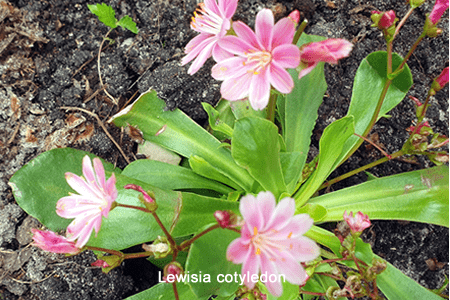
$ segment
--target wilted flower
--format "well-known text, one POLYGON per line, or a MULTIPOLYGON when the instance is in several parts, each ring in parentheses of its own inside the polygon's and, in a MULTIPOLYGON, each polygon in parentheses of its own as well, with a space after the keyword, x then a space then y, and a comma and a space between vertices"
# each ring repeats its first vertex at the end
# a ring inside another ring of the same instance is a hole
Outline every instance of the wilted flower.
POLYGON ((106 262, 104 260, 98 259, 95 262, 91 263, 91 266, 94 266, 104 268, 110 267, 110 265, 106 262))
POLYGON ((230 21, 237 7, 237 0, 218 0, 218 4, 215 0, 205 0, 204 3, 199 3, 199 8, 192 18, 191 27, 194 30, 201 33, 195 37, 186 45, 185 52, 187 55, 182 59, 181 64, 184 65, 195 59, 188 71, 191 76, 200 69, 208 58, 212 55, 215 60, 219 61, 232 56, 233 55, 219 47, 218 41, 225 36, 230 27, 231 22, 230 21))
POLYGON ((82 166, 84 178, 69 172, 65 174, 67 182, 79 194, 71 194, 60 199, 57 203, 57 214, 64 218, 75 218, 69 225, 66 232, 67 240, 72 241, 77 240, 76 246, 80 248, 84 246, 88 242, 93 228, 97 234, 101 226, 102 216, 107 217, 113 203, 117 197, 117 190, 115 186, 116 180, 114 174, 105 182, 105 173, 101 160, 95 157, 93 161, 94 169, 92 166, 90 158, 86 155, 83 159, 82 166))
POLYGON ((68 240, 64 237, 54 232, 48 230, 44 231, 32 228, 31 231, 33 234, 33 245, 45 251, 54 253, 75 254, 79 253, 82 250, 75 246, 74 242, 68 240))
POLYGON ((435 4, 429 16, 428 17, 432 24, 437 24, 446 10, 449 8, 449 0, 436 0, 435 4))
POLYGON ((345 210, 343 217, 349 226, 351 231, 354 233, 360 233, 365 229, 371 226, 371 223, 368 216, 359 211, 355 216, 354 218, 353 216, 353 212, 352 212, 348 215, 346 211, 345 210))
POLYGON ((298 68, 299 72, 299 79, 311 72, 316 65, 320 62, 325 62, 333 64, 337 64, 339 59, 349 56, 351 49, 352 51, 353 44, 343 39, 328 39, 324 41, 310 43, 302 46, 300 50, 300 64, 298 68))
POLYGON ((295 22, 289 18, 283 18, 274 25, 274 18, 272 12, 268 9, 263 9, 256 15, 255 33, 245 24, 241 22, 233 22, 233 28, 237 36, 226 36, 219 41, 219 45, 226 50, 237 55, 219 62, 212 68, 212 75, 215 79, 224 81, 221 87, 222 98, 231 101, 240 100, 248 96, 252 109, 261 110, 267 106, 270 95, 271 85, 281 93, 290 93, 294 85, 292 77, 284 68, 296 68, 299 62, 299 50, 295 45, 291 44, 295 33, 295 22))
MULTIPOLYGON (((283 274, 286 280, 297 285, 303 284, 309 277, 300 263, 313 260, 318 257, 320 249, 315 242, 302 235, 309 230, 313 223, 313 219, 306 214, 294 215, 295 209, 295 201, 291 198, 284 198, 276 205, 275 198, 271 192, 260 192, 256 197, 249 195, 242 197, 240 204, 240 211, 243 216, 245 224, 241 227, 241 237, 236 239, 227 248, 227 259, 237 264, 243 264, 241 272, 246 286, 250 289, 254 289, 255 283, 250 278, 254 275, 264 274, 268 277, 273 274, 278 277, 283 274)), ((282 286, 280 281, 267 280, 266 285, 271 294, 279 297, 282 293, 282 286)))

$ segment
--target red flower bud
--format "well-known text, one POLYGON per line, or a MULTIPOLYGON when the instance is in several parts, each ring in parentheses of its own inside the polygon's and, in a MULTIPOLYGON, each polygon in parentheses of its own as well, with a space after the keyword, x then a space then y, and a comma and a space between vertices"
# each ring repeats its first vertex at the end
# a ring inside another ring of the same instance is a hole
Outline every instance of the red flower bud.
POLYGON ((289 18, 295 22, 297 25, 299 22, 300 18, 300 14, 298 10, 295 10, 291 12, 288 17, 289 18))

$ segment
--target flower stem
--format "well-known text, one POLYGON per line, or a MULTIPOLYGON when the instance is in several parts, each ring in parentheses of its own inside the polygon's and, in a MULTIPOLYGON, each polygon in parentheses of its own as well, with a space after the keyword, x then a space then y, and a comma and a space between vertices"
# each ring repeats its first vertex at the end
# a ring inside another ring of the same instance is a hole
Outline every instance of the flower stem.
POLYGON ((275 116, 275 112, 277 99, 277 95, 278 94, 274 93, 270 95, 267 111, 267 119, 273 123, 274 123, 275 116))
POLYGON ((211 231, 220 227, 219 223, 214 225, 208 228, 202 232, 192 238, 191 239, 184 242, 180 245, 181 250, 183 250, 188 247, 195 241, 202 236, 211 231))
POLYGON ((398 151, 390 155, 391 158, 386 157, 386 156, 376 161, 349 172, 342 175, 322 184, 319 189, 320 190, 340 181, 357 174, 358 173, 370 168, 374 167, 389 160, 394 159, 403 155, 405 153, 401 150, 398 151))
POLYGON ((393 39, 397 36, 401 28, 412 13, 414 10, 414 8, 410 8, 406 15, 404 16, 397 26, 394 34, 392 38, 393 39))
POLYGON ((133 253, 127 254, 124 255, 124 259, 131 259, 136 258, 147 257, 153 255, 153 252, 146 251, 146 252, 133 253))
POLYGON ((86 246, 87 249, 95 251, 99 251, 107 253, 114 255, 116 255, 120 257, 124 257, 125 255, 125 254, 119 251, 97 247, 90 246, 86 246))
POLYGON ((301 23, 294 36, 292 44, 296 45, 300 37, 308 23, 308 20, 306 19, 304 19, 302 23, 301 23))
POLYGON ((325 298, 326 294, 325 293, 313 292, 305 291, 300 289, 300 294, 314 295, 317 296, 324 296, 325 298))
POLYGON ((403 68, 407 61, 413 53, 415 49, 416 49, 418 45, 421 41, 426 35, 426 33, 422 33, 413 45, 407 54, 404 58, 402 62, 397 68, 394 72, 394 73, 403 68))
POLYGON ((121 207, 134 209, 139 210, 144 212, 149 213, 151 214, 152 212, 145 208, 137 206, 131 205, 129 205, 117 203, 117 207, 121 207))
POLYGON ((179 297, 177 289, 176 282, 172 282, 173 289, 174 293, 175 300, 179 300, 179 297))
POLYGON ((174 249, 176 249, 177 246, 175 241, 171 235, 167 230, 155 212, 151 212, 155 220, 158 224, 166 236, 170 244, 173 248, 174 249))

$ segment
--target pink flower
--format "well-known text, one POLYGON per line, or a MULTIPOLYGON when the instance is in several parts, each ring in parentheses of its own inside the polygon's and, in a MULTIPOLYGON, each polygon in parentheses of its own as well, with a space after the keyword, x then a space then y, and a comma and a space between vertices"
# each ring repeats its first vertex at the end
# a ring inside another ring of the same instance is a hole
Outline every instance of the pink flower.
MULTIPOLYGON (((304 284, 308 277, 300 262, 310 261, 318 257, 320 249, 315 242, 308 238, 303 236, 313 224, 313 220, 306 214, 294 215, 295 207, 295 201, 291 198, 284 198, 276 205, 275 198, 271 192, 261 192, 255 197, 249 194, 241 198, 240 205, 240 210, 245 222, 241 229, 241 237, 237 238, 227 248, 227 259, 236 264, 242 263, 242 276, 245 276, 244 283, 250 289, 254 288, 255 282, 251 279, 252 275, 266 274, 266 278, 273 274, 278 278, 283 274, 288 282, 298 285, 304 284)), ((270 293, 279 297, 282 293, 282 286, 279 280, 267 280, 265 283, 270 293)))
POLYGON ((359 211, 355 216, 354 218, 353 215, 353 211, 352 213, 351 211, 349 216, 345 210, 343 217, 349 226, 351 231, 354 233, 360 233, 365 229, 371 226, 371 223, 368 216, 359 211))
POLYGON ((230 21, 237 7, 237 0, 218 0, 218 4, 215 0, 205 0, 204 3, 199 4, 198 15, 196 11, 193 18, 192 16, 191 28, 200 33, 187 44, 185 50, 186 56, 182 59, 181 64, 184 65, 196 58, 188 70, 188 74, 192 75, 200 69, 208 58, 212 56, 217 61, 233 56, 230 53, 224 50, 219 46, 218 41, 225 36, 230 27, 231 22, 230 21))
POLYGON ((284 68, 295 68, 299 63, 299 50, 292 42, 295 31, 295 23, 289 18, 283 18, 274 25, 274 18, 272 12, 268 9, 263 9, 256 15, 255 33, 245 24, 241 22, 233 22, 233 28, 237 36, 226 36, 219 41, 219 45, 225 50, 237 55, 219 62, 212 68, 212 75, 215 79, 224 81, 221 87, 222 97, 230 101, 238 100, 248 97, 253 110, 261 110, 267 106, 270 95, 271 85, 281 93, 290 93, 294 85, 292 77, 284 68))
POLYGON ((59 235, 54 232, 50 231, 44 231, 32 228, 31 231, 33 234, 33 245, 45 251, 54 253, 75 254, 79 253, 82 250, 76 247, 74 242, 69 241, 64 237, 59 235))
POLYGON ((435 4, 429 16, 430 17, 428 17, 432 24, 437 24, 440 19, 444 13, 449 7, 449 0, 436 0, 435 4))
POLYGON ((316 65, 320 62, 325 62, 333 64, 337 64, 339 59, 343 58, 348 56, 352 50, 353 44, 343 39, 330 39, 323 41, 310 43, 302 46, 300 50, 300 64, 299 79, 311 72, 316 65))
POLYGON ((65 174, 67 182, 74 190, 80 194, 71 194, 60 199, 57 203, 57 214, 64 218, 75 218, 69 225, 66 232, 67 240, 72 241, 77 240, 76 246, 81 248, 88 242, 93 228, 97 234, 100 229, 102 216, 107 217, 113 203, 117 197, 117 190, 115 186, 116 180, 114 174, 105 182, 105 172, 100 159, 94 158, 93 162, 94 168, 93 168, 89 156, 83 158, 83 178, 69 172, 65 174))

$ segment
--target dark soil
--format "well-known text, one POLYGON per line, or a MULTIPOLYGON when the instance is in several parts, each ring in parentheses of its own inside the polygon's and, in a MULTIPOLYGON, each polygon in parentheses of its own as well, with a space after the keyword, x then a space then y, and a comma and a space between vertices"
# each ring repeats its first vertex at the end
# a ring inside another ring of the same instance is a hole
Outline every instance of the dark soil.
MULTIPOLYGON (((43 252, 29 245, 31 239, 28 229, 39 226, 38 222, 27 215, 15 202, 7 182, 18 169, 42 152, 58 147, 72 147, 89 151, 123 168, 128 164, 93 116, 76 110, 67 111, 60 107, 77 107, 90 111, 105 121, 150 87, 154 88, 166 102, 168 109, 179 108, 201 124, 205 124, 206 116, 200 102, 216 103, 220 99, 219 83, 210 76, 211 61, 193 76, 187 74, 187 66, 179 66, 184 46, 195 34, 189 27, 190 18, 196 6, 196 0, 146 1, 119 0, 103 1, 115 8, 116 16, 130 15, 137 23, 141 33, 136 35, 118 28, 109 35, 115 42, 110 45, 104 43, 101 55, 101 74, 107 90, 117 100, 118 106, 101 90, 97 68, 97 57, 102 37, 108 30, 87 8, 85 0, 9 1, 0 0, 0 275, 0 299, 122 299, 149 287, 156 282, 154 268, 145 260, 126 262, 106 275, 89 265, 97 258, 89 252, 70 258, 43 252)), ((354 49, 350 57, 341 61, 337 66, 326 65, 327 96, 319 110, 319 119, 314 130, 311 155, 317 153, 319 138, 324 128, 333 121, 345 115, 350 101, 353 78, 361 60, 371 52, 384 49, 384 41, 379 31, 371 28, 370 11, 394 9, 399 17, 404 17, 409 7, 402 1, 356 1, 282 0, 278 2, 259 0, 240 0, 235 17, 253 26, 256 13, 263 7, 273 8, 279 17, 285 16, 294 8, 299 8, 310 21, 305 33, 344 38, 354 43, 354 49)), ((439 288, 448 274, 448 229, 427 224, 376 221, 366 235, 376 252, 421 284, 429 288, 439 288)), ((448 12, 440 23, 444 34, 434 39, 425 38, 408 63, 412 71, 415 84, 408 94, 424 100, 430 83, 448 63, 448 12)), ((414 123, 415 114, 413 101, 406 99, 390 113, 391 118, 381 120, 372 131, 373 139, 389 153, 399 150, 408 135, 405 129, 414 123)), ((420 32, 427 12, 431 11, 434 2, 428 1, 413 13, 394 43, 394 50, 404 56, 420 32)), ((448 86, 434 97, 427 115, 433 129, 444 134, 448 132, 448 86)), ((420 157, 415 162, 403 159, 391 161, 370 170, 375 176, 385 176, 433 166, 428 159, 420 157)), ((332 174, 332 178, 380 158, 382 154, 364 143, 351 159, 332 174)), ((136 144, 118 128, 105 124, 109 132, 120 145, 129 160, 135 160, 136 144)), ((337 189, 366 181, 366 174, 360 174, 333 186, 337 189)))

